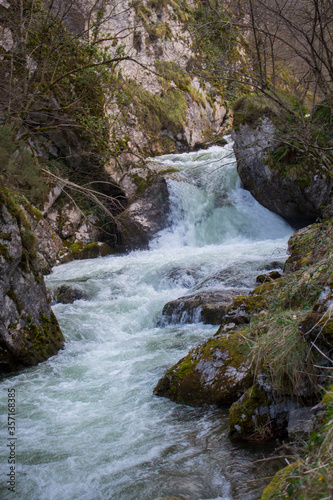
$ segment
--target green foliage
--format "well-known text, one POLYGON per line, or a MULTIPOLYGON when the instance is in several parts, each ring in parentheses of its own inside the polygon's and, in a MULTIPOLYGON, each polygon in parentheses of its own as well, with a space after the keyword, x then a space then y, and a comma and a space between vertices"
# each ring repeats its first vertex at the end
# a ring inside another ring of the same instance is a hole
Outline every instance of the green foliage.
POLYGON ((254 124, 263 117, 276 118, 281 110, 271 101, 264 96, 252 94, 253 95, 245 95, 236 100, 232 105, 231 108, 233 112, 234 120, 233 125, 236 131, 238 130, 240 125, 245 124, 254 124))
MULTIPOLYGON (((319 390, 316 366, 318 353, 304 336, 299 328, 309 312, 316 304, 321 293, 330 282, 333 271, 333 241, 332 237, 333 223, 328 221, 320 224, 315 224, 295 234, 290 241, 290 247, 292 254, 285 266, 287 273, 277 281, 265 296, 265 314, 254 317, 248 327, 252 340, 252 359, 255 366, 269 375, 270 382, 277 394, 291 393, 302 394, 302 388, 306 388, 314 393, 319 390)), ((258 287, 253 293, 260 293, 262 287, 258 287)))
POLYGON ((210 83, 215 87, 218 93, 223 95, 230 102, 240 95, 240 87, 236 79, 230 81, 229 68, 236 66, 240 58, 240 53, 239 49, 240 39, 240 34, 234 22, 234 16, 225 2, 221 0, 217 0, 214 4, 209 1, 207 2, 201 1, 195 2, 194 7, 187 11, 187 20, 186 25, 190 32, 192 37, 192 47, 197 56, 192 60, 188 66, 188 70, 209 78, 210 83))
POLYGON ((189 94, 193 100, 193 101, 205 106, 205 101, 203 97, 191 84, 191 78, 186 71, 179 67, 177 63, 169 61, 161 61, 157 60, 155 64, 156 70, 161 77, 160 80, 162 85, 165 90, 169 90, 172 88, 171 83, 172 81, 178 89, 189 94))
POLYGON ((315 371, 313 367, 314 363, 314 357, 312 352, 310 351, 308 342, 303 338, 298 330, 299 322, 305 317, 306 311, 293 309, 274 313, 270 311, 269 315, 257 323, 254 331, 259 332, 255 338, 251 357, 256 366, 265 373, 269 375, 269 380, 277 394, 289 393, 297 396, 303 392, 305 387, 315 389, 316 383, 315 371))
POLYGON ((321 500, 331 498, 333 479, 333 386, 322 399, 322 406, 326 409, 317 418, 317 422, 316 429, 313 433, 309 441, 304 445, 303 449, 299 449, 299 459, 278 473, 270 484, 263 493, 261 500, 287 499, 308 500, 321 500))
POLYGON ((186 121, 186 111, 187 107, 185 98, 183 94, 180 90, 172 88, 164 92, 160 95, 154 94, 144 89, 134 81, 124 82, 123 91, 118 95, 119 104, 132 106, 131 111, 138 117, 141 127, 145 130, 151 131, 154 135, 158 135, 163 129, 171 130, 175 135, 183 129, 186 121))
POLYGON ((31 201, 36 201, 40 199, 47 190, 45 182, 43 178, 39 164, 34 159, 31 154, 21 142, 12 140, 12 130, 4 126, 0 128, 0 179, 3 186, 9 186, 14 187, 19 191, 28 196, 31 201))

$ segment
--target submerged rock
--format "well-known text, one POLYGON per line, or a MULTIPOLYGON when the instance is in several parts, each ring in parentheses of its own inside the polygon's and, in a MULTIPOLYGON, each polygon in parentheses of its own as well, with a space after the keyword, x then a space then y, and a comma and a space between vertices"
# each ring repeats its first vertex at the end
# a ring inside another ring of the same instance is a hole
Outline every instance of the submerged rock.
POLYGON ((86 292, 79 288, 66 285, 62 285, 62 286, 56 289, 51 293, 52 297, 52 303, 60 303, 67 304, 72 303, 76 300, 87 299, 87 295, 86 292))
POLYGON ((164 307, 162 311, 162 316, 159 320, 159 324, 186 323, 194 323, 202 321, 204 323, 217 325, 221 323, 226 313, 227 308, 231 303, 234 297, 238 295, 238 291, 231 290, 221 291, 217 290, 215 291, 204 291, 187 296, 181 297, 175 300, 168 302, 164 307))

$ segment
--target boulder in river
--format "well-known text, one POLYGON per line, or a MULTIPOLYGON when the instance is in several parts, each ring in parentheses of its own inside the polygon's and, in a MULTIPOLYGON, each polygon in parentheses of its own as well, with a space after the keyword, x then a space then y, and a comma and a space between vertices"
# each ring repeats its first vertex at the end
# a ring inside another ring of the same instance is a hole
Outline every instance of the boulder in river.
POLYGON ((212 291, 203 291, 176 299, 167 303, 162 310, 162 316, 159 320, 159 324, 188 323, 202 322, 207 324, 220 325, 226 313, 227 308, 231 303, 234 297, 238 295, 240 291, 230 290, 214 290, 212 291))
POLYGON ((148 248, 149 243, 158 232, 168 226, 169 222, 168 216, 169 214, 169 194, 165 177, 160 177, 155 180, 148 188, 143 195, 130 205, 118 218, 118 222, 120 226, 122 245, 126 250, 141 249, 148 248))
POLYGON ((58 303, 67 304, 72 303, 76 300, 87 299, 87 295, 84 290, 76 287, 69 286, 64 284, 59 287, 52 292, 52 303, 58 303))
POLYGON ((232 334, 224 334, 213 337, 203 344, 191 350, 188 355, 167 371, 158 383, 154 391, 155 395, 167 397, 176 402, 193 406, 201 406, 214 404, 219 405, 227 405, 237 400, 246 389, 252 385, 252 378, 249 361, 246 355, 246 344, 244 344, 244 337, 240 331, 232 334))

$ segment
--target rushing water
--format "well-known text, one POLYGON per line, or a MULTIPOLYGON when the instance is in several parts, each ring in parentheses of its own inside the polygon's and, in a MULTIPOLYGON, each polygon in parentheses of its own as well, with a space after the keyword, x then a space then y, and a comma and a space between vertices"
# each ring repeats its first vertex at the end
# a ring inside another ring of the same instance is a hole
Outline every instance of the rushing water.
MULTIPOLYGON (((240 186, 235 167, 231 144, 224 148, 214 147, 204 152, 164 156, 158 160, 179 170, 179 174, 168 180, 171 201, 170 226, 153 241, 150 250, 92 260, 75 262, 57 267, 46 281, 51 289, 65 283, 81 287, 88 295, 88 300, 79 300, 69 305, 59 304, 53 307, 66 338, 66 348, 48 361, 10 377, 1 384, 3 388, 15 387, 17 400, 16 433, 16 494, 9 492, 4 480, 0 492, 1 498, 73 500, 151 500, 163 496, 184 495, 188 500, 255 498, 254 480, 268 471, 258 472, 259 452, 239 447, 228 440, 227 411, 218 408, 201 409, 178 405, 166 399, 153 396, 153 388, 166 369, 187 353, 188 349, 212 335, 217 327, 202 324, 172 325, 156 328, 157 320, 165 303, 196 289, 250 288, 261 265, 285 258, 286 243, 292 229, 282 220, 262 207, 240 186)), ((1 446, 2 480, 8 471, 6 445, 1 446)), ((6 409, 6 390, 0 393, 6 409)), ((3 430, 7 426, 3 415, 3 430)))

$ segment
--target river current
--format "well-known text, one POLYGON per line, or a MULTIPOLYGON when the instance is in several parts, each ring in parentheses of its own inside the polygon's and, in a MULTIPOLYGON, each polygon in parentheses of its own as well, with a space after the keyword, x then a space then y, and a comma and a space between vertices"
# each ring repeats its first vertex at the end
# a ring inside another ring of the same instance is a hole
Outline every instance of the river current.
MULTIPOLYGON (((6 405, 7 388, 14 387, 16 394, 16 493, 8 492, 5 476, 8 471, 6 437, 1 442, 2 483, 0 497, 5 499, 44 500, 152 500, 165 496, 183 495, 188 500, 218 499, 223 500, 256 498, 256 479, 269 473, 260 469, 257 460, 263 457, 261 451, 242 447, 229 441, 227 411, 219 408, 190 408, 153 395, 154 386, 165 371, 196 345, 215 333, 217 327, 199 323, 156 326, 164 304, 178 297, 199 290, 224 289, 247 289, 254 286, 255 278, 269 262, 285 260, 287 242, 292 230, 281 218, 262 207, 242 187, 237 174, 230 140, 227 146, 187 154, 166 156, 155 159, 178 170, 168 181, 171 202, 170 225, 155 238, 149 250, 85 261, 78 261, 56 267, 46 280, 50 289, 66 284, 82 288, 89 299, 53 306, 66 339, 65 349, 44 363, 9 377, 1 382, 1 398, 4 410, 6 405)), ((6 431, 6 410, 2 414, 2 429, 6 431)))

